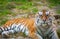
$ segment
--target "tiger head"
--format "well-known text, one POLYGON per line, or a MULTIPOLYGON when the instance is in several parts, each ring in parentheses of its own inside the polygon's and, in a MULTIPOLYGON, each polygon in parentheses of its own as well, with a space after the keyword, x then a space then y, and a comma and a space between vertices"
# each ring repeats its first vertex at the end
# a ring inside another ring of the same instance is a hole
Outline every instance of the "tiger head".
POLYGON ((52 23, 52 19, 53 19, 49 11, 44 9, 43 10, 39 12, 36 18, 36 24, 39 25, 46 24, 51 25, 52 23))
POLYGON ((42 11, 38 13, 40 17, 40 20, 41 18, 44 22, 47 21, 48 17, 49 19, 50 13, 51 12, 44 10, 42 10, 42 11))

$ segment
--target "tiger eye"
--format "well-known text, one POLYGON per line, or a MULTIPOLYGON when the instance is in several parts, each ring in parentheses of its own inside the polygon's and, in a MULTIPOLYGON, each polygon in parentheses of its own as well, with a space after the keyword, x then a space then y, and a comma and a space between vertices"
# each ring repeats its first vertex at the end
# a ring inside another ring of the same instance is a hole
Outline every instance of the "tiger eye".
POLYGON ((39 16, 42 16, 43 14, 43 12, 39 12, 39 16))

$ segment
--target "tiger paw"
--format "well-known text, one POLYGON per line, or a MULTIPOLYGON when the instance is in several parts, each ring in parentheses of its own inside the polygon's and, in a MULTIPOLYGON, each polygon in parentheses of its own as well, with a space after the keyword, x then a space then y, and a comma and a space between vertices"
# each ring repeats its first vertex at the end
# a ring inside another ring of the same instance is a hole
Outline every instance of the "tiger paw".
POLYGON ((2 31, 2 37, 5 38, 5 37, 9 37, 8 31, 4 31, 3 33, 2 31))

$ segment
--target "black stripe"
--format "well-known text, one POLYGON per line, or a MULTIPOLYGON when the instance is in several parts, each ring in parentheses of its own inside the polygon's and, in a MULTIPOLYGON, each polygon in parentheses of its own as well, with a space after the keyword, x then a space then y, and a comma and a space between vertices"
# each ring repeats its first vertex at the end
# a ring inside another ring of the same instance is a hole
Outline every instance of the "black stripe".
POLYGON ((55 33, 53 33, 49 35, 52 35, 48 37, 52 38, 54 34, 55 33))
POLYGON ((5 30, 3 29, 5 28, 1 27, 2 32, 5 30))
POLYGON ((1 32, 0 30, 0 35, 3 31, 1 27, 0 26, 1 32))
POLYGON ((23 28, 20 30, 22 31, 24 27, 23 25, 23 28))

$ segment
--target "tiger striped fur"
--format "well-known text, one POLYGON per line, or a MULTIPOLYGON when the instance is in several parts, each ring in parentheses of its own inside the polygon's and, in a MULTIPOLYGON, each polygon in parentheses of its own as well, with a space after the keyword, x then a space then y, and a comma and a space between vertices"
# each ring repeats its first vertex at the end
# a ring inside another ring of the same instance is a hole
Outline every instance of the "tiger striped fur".
POLYGON ((56 31, 57 30, 53 30, 53 25, 54 17, 50 15, 50 12, 45 10, 43 10, 37 14, 35 19, 27 18, 19 18, 8 21, 1 27, 0 28, 0 35, 1 33, 3 37, 4 35, 9 36, 7 35, 17 33, 21 32, 25 33, 25 34, 33 39, 58 39, 58 37, 56 31))

